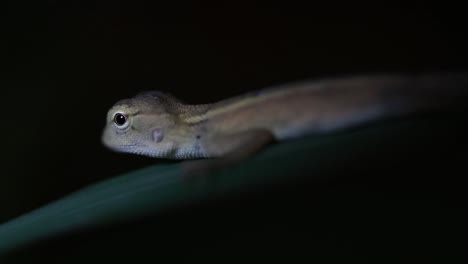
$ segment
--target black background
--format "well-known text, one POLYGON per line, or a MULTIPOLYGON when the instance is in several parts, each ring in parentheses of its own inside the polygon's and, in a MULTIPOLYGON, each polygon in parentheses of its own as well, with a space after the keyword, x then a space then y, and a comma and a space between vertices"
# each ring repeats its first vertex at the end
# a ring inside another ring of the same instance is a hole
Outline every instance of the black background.
POLYGON ((466 69, 468 56, 463 7, 449 4, 398 4, 392 1, 380 2, 371 6, 339 3, 318 3, 300 4, 287 1, 279 3, 263 2, 200 3, 177 1, 29 1, 8 1, 2 9, 1 74, 1 135, 0 222, 4 221, 94 182, 128 171, 159 162, 148 158, 114 153, 104 149, 99 140, 107 109, 117 100, 130 96, 142 90, 155 89, 168 91, 191 103, 205 103, 250 90, 297 79, 365 72, 402 71, 408 72, 439 69, 466 69))

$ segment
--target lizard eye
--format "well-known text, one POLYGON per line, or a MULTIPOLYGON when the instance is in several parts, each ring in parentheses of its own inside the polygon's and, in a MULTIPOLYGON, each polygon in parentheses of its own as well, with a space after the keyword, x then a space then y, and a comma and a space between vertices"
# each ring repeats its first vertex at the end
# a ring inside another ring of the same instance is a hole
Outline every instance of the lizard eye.
POLYGON ((121 113, 117 113, 116 115, 115 113, 114 119, 114 123, 118 126, 120 127, 121 126, 125 125, 127 121, 127 117, 123 114, 121 113))

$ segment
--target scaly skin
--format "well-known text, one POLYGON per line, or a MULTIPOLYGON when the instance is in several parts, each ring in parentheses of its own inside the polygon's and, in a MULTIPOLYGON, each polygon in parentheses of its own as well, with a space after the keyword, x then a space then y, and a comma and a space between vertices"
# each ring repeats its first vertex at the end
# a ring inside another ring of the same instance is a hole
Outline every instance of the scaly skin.
POLYGON ((257 152, 270 143, 292 139, 312 134, 320 134, 347 128, 388 117, 429 110, 452 103, 460 98, 460 92, 465 96, 468 80, 467 74, 448 74, 399 75, 364 75, 331 79, 313 80, 267 88, 210 104, 194 105, 185 104, 171 95, 158 91, 141 93, 134 97, 117 102, 108 112, 106 125, 102 137, 103 145, 115 151, 171 159, 223 158, 232 162, 241 160, 257 152))

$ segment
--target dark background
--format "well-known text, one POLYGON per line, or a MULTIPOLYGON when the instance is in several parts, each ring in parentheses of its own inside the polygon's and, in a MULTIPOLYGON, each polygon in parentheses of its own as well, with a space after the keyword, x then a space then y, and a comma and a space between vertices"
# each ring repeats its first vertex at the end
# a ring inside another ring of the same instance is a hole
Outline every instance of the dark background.
POLYGON ((459 6, 424 3, 399 5, 391 1, 381 2, 374 6, 337 3, 301 5, 287 1, 277 4, 256 2, 221 4, 215 1, 203 4, 178 1, 147 1, 8 1, 2 9, 1 74, 1 133, 0 222, 4 221, 94 182, 128 171, 159 162, 145 157, 113 153, 103 148, 99 140, 107 109, 117 100, 130 96, 142 90, 155 89, 168 91, 191 103, 205 103, 250 90, 297 79, 363 72, 402 71, 408 72, 425 70, 466 68, 468 56, 463 9, 459 6))

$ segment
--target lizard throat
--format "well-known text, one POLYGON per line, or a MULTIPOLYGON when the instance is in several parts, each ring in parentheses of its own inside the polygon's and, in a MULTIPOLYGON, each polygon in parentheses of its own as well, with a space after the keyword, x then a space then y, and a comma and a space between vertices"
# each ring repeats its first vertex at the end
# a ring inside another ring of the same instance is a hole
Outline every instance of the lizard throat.
POLYGON ((165 144, 157 147, 150 147, 143 144, 137 144, 121 145, 113 146, 112 149, 117 152, 140 155, 153 158, 174 159, 200 158, 207 158, 206 154, 201 150, 199 146, 195 145, 187 146, 176 146, 173 144, 169 144, 165 144))

